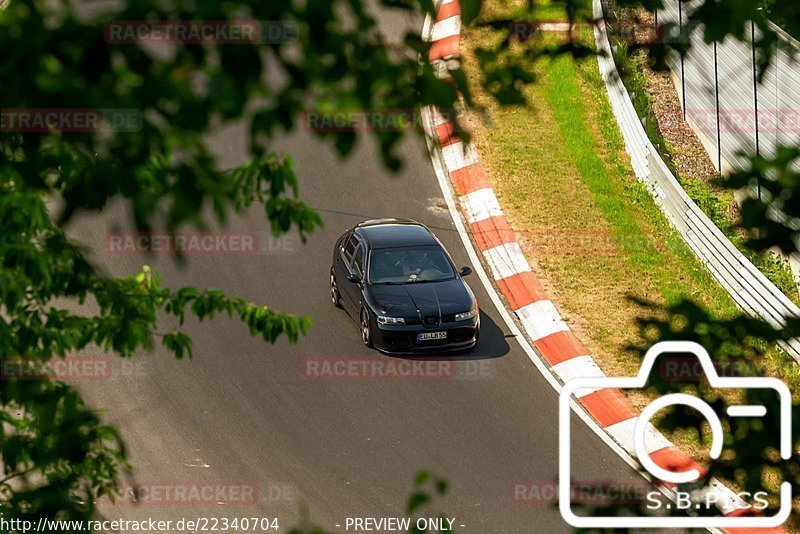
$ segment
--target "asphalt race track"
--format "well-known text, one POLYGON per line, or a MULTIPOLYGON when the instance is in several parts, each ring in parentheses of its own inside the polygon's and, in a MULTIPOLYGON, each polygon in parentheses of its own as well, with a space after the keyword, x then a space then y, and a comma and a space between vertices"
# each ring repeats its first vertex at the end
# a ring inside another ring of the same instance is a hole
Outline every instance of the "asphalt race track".
MULTIPOLYGON (((403 516, 414 473, 424 468, 451 481, 449 496, 436 501, 433 510, 454 518, 457 533, 570 532, 552 504, 512 502, 510 487, 513 481, 555 481, 557 477, 557 395, 506 328, 476 275, 467 278, 482 307, 482 336, 478 348, 456 364, 457 375, 436 380, 310 380, 303 372, 304 357, 348 357, 393 361, 361 345, 357 324, 329 302, 328 276, 332 244, 342 231, 363 219, 390 216, 414 218, 430 226, 447 247, 458 266, 470 264, 445 206, 422 138, 416 137, 403 142, 404 171, 392 176, 380 166, 376 145, 361 143, 351 159, 340 162, 328 147, 300 128, 276 146, 295 157, 303 200, 322 213, 326 225, 302 245, 294 234, 279 242, 261 243, 267 250, 255 255, 192 255, 183 267, 167 256, 149 257, 110 253, 105 244, 106 233, 129 229, 126 213, 114 206, 102 216, 84 216, 69 229, 92 250, 92 258, 117 276, 137 272, 145 262, 160 270, 166 284, 214 287, 281 310, 313 317, 312 331, 294 347, 282 340, 273 347, 251 337, 240 323, 224 318, 201 324, 191 321, 185 329, 194 340, 194 359, 177 362, 159 348, 128 361, 115 360, 110 378, 79 383, 92 405, 105 409, 104 418, 121 427, 136 481, 151 488, 209 483, 250 488, 253 502, 224 494, 220 502, 180 503, 167 496, 139 504, 103 505, 108 518, 278 517, 283 532, 296 523, 303 508, 314 522, 331 531, 344 531, 346 517, 403 516)), ((640 481, 639 477, 581 422, 574 426, 574 474, 584 480, 640 481)), ((225 168, 244 162, 246 143, 241 129, 229 128, 210 139, 225 168)), ((228 232, 267 232, 267 223, 259 207, 229 224, 228 232)), ((383 18, 393 28, 398 20, 383 18)))

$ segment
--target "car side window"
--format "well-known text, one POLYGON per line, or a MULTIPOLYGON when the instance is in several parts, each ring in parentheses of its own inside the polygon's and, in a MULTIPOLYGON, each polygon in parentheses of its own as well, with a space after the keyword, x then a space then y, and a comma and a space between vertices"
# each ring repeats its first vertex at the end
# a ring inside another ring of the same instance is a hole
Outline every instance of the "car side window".
POLYGON ((360 243, 354 254, 350 265, 352 272, 363 278, 363 267, 365 255, 365 247, 363 243, 360 243))
POLYGON ((344 246, 344 256, 347 263, 351 263, 350 262, 358 244, 357 239, 354 234, 350 234, 345 241, 344 246))

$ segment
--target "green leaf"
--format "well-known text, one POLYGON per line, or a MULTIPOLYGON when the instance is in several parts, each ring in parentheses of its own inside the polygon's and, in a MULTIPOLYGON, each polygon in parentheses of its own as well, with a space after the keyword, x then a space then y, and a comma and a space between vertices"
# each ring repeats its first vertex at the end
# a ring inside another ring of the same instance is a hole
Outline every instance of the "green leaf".
POLYGON ((460 0, 461 11, 462 11, 461 17, 464 25, 470 25, 479 16, 482 5, 482 0, 460 0))
POLYGON ((418 492, 414 492, 408 497, 406 509, 406 513, 410 515, 417 511, 419 509, 424 506, 430 501, 430 497, 424 493, 418 492))

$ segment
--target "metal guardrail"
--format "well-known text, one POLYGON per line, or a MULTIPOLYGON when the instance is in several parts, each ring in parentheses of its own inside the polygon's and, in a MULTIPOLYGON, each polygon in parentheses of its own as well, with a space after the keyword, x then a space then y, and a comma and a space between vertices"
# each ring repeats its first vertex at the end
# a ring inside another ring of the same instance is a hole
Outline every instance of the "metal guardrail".
POLYGON ((716 168, 723 173, 744 168, 747 162, 740 154, 774 155, 780 145, 794 146, 800 143, 800 65, 794 57, 800 52, 800 43, 776 25, 770 23, 771 29, 777 33, 780 45, 763 78, 759 79, 757 52, 753 43, 762 37, 754 23, 745 28, 746 42, 730 37, 719 43, 704 43, 702 26, 688 24, 689 15, 700 5, 699 0, 665 0, 663 8, 658 11, 659 25, 670 24, 689 38, 692 46, 684 58, 674 51, 667 55, 667 61, 672 71, 686 119, 704 143, 716 168))
MULTIPOLYGON (((730 295, 739 307, 747 313, 768 322, 775 327, 785 326, 785 317, 800 316, 800 309, 757 269, 724 235, 684 191, 648 138, 616 68, 603 16, 602 0, 593 0, 594 17, 600 22, 595 26, 595 36, 598 48, 602 53, 598 58, 599 67, 636 176, 648 186, 656 202, 692 250, 730 295)), ((796 361, 800 362, 800 340, 794 339, 780 345, 796 361)))

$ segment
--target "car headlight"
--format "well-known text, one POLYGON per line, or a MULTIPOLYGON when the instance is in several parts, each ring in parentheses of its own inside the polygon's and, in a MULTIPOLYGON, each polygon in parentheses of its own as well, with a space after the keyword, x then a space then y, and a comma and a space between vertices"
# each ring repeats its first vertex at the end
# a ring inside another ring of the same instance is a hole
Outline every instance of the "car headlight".
POLYGON ((467 312, 459 313, 458 312, 455 316, 455 321, 461 321, 465 320, 470 319, 476 316, 477 310, 478 309, 473 309, 467 312))
POLYGON ((377 318, 377 322, 381 324, 394 325, 405 325, 405 319, 401 317, 394 317, 378 315, 377 318))

